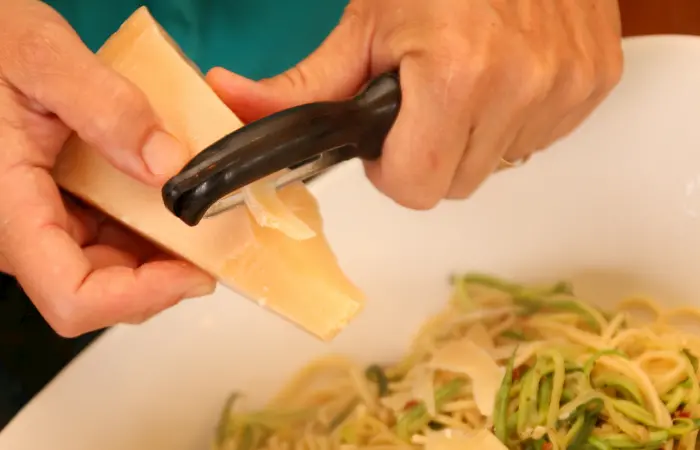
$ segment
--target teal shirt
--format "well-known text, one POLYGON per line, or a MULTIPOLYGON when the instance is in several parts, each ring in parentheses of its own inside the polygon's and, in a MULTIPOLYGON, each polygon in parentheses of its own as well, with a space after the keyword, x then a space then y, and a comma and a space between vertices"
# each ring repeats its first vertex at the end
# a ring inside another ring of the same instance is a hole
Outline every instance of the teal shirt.
POLYGON ((336 25, 348 0, 93 0, 48 0, 47 3, 55 8, 69 21, 89 47, 94 51, 107 39, 132 12, 142 5, 146 5, 153 15, 178 43, 189 57, 205 72, 215 66, 221 66, 240 74, 255 79, 273 76, 293 66, 316 48, 336 25))

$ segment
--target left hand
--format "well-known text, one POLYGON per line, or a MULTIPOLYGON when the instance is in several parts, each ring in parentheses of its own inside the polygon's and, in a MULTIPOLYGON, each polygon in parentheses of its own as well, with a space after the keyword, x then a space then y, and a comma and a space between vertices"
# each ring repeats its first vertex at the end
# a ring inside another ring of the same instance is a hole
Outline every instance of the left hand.
POLYGON ((620 17, 616 0, 351 0, 339 25, 316 51, 287 73, 257 83, 221 69, 214 69, 207 78, 219 95, 246 122, 297 104, 349 97, 358 91, 368 78, 398 67, 400 71, 403 97, 400 114, 386 141, 381 160, 365 164, 369 178, 383 192, 404 206, 419 209, 431 208, 444 198, 467 198, 504 161, 517 162, 568 134, 592 112, 618 82, 622 69, 620 17))
POLYGON ((13 275, 50 326, 61 336, 72 337, 121 322, 138 323, 184 299, 210 294, 216 286, 212 277, 189 263, 174 258, 95 210, 62 194, 51 175, 55 162, 69 136, 75 132, 116 168, 145 184, 158 188, 185 164, 189 155, 186 149, 160 126, 160 121, 143 92, 119 74, 103 64, 86 46, 64 18, 40 0, 0 0, 0 271, 13 275))

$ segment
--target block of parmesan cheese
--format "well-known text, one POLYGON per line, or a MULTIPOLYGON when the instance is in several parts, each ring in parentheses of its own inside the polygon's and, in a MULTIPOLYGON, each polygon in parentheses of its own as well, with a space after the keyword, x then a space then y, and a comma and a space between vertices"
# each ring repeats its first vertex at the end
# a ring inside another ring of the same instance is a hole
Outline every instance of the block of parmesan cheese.
MULTIPOLYGON (((135 231, 213 275, 223 284, 268 308, 324 340, 332 339, 360 310, 364 301, 363 295, 343 273, 322 232, 322 222, 316 201, 303 184, 290 185, 278 194, 286 206, 314 230, 315 237, 296 241, 276 229, 258 225, 245 206, 203 221, 195 227, 187 226, 169 212, 163 204, 159 189, 143 185, 113 167, 94 150, 74 135, 67 143, 54 169, 54 178, 62 188, 98 208, 135 231)), ((194 154, 240 126, 241 122, 220 100, 205 82, 202 75, 154 20, 143 6, 131 16, 97 53, 100 59, 132 81, 146 94, 167 130, 187 145, 194 154)))

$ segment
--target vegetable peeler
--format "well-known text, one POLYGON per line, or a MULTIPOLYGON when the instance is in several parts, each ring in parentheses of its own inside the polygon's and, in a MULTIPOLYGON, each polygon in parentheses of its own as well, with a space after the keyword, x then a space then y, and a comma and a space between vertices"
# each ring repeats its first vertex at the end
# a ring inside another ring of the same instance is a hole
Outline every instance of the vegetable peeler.
POLYGON ((275 188, 280 188, 297 181, 304 181, 352 158, 375 160, 380 157, 384 141, 398 114, 401 100, 400 80, 397 72, 387 72, 371 80, 359 94, 348 100, 309 103, 284 110, 251 123, 225 136, 198 154, 176 175, 162 187, 162 197, 166 206, 172 213, 189 226, 195 226, 204 218, 208 218, 240 205, 243 201, 243 194, 238 190, 261 179, 280 172, 274 180, 275 188))

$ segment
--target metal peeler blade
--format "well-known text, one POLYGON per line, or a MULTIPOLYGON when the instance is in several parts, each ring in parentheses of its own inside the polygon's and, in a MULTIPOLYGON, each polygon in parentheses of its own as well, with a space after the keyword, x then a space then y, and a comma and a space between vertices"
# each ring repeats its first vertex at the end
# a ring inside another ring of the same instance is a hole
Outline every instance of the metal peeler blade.
POLYGON ((346 101, 310 103, 285 110, 251 123, 227 135, 197 155, 176 175, 165 184, 162 190, 163 202, 172 213, 189 226, 195 226, 204 218, 213 217, 243 203, 242 187, 279 172, 274 182, 277 189, 297 181, 304 181, 344 161, 357 157, 370 160, 379 158, 384 141, 398 114, 401 100, 400 82, 397 72, 388 72, 374 79, 356 96, 346 101))
MULTIPOLYGON (((274 181, 276 190, 298 181, 305 181, 324 172, 344 160, 343 155, 335 149, 331 149, 322 154, 318 157, 286 172, 277 177, 274 181)), ((226 196, 217 201, 205 212, 204 219, 213 217, 227 211, 240 205, 244 202, 244 197, 241 191, 237 191, 226 196)))

